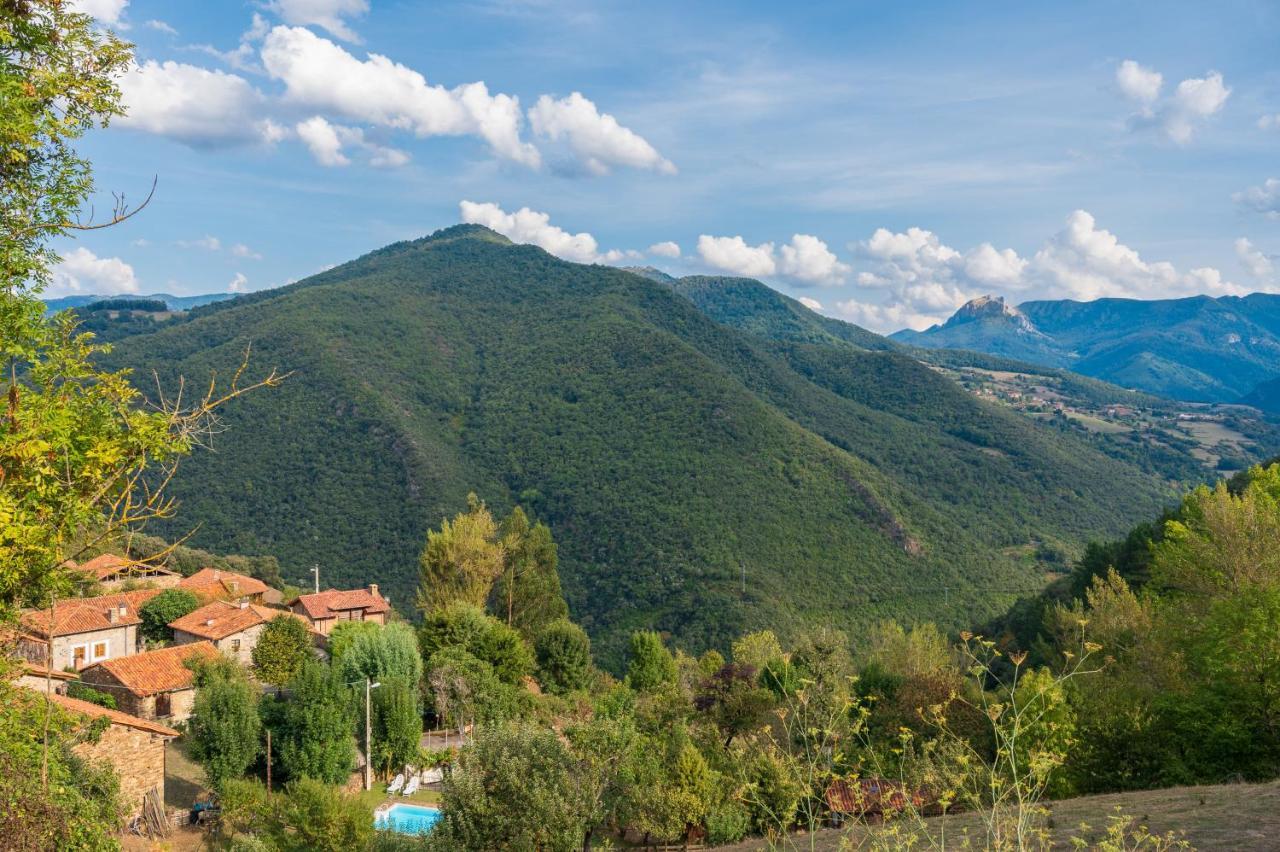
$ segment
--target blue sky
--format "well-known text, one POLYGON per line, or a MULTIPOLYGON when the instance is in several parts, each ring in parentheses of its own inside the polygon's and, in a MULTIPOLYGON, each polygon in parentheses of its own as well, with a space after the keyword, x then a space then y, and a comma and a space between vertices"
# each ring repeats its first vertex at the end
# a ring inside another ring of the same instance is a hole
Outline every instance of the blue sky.
POLYGON ((378 247, 467 219, 577 261, 655 265, 672 273, 748 274, 840 317, 883 331, 935 322, 972 296, 991 292, 1011 298, 1167 297, 1280 289, 1280 3, 665 3, 626 4, 529 0, 429 4, 380 0, 278 0, 258 3, 79 0, 79 6, 136 43, 138 66, 122 83, 131 115, 85 141, 102 189, 140 196, 156 174, 160 185, 151 207, 128 224, 67 243, 54 291, 199 293, 276 287, 378 247))

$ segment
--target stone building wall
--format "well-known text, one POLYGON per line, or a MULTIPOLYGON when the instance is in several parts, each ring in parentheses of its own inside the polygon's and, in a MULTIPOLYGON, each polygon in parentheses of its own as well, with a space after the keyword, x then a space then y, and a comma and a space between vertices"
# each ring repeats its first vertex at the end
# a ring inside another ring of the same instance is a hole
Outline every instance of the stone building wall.
POLYGON ((112 724, 102 734, 97 743, 81 743, 73 747, 74 753, 85 759, 105 762, 114 768, 120 779, 121 800, 127 819, 141 812, 143 798, 150 789, 157 786, 164 795, 165 743, 161 737, 124 725, 112 724))

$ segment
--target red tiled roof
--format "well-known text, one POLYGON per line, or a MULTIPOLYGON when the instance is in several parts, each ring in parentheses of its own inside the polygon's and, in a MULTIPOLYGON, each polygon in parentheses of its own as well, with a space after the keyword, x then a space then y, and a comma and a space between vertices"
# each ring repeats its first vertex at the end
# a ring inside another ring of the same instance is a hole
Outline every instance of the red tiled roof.
MULTIPOLYGON (((111 678, 134 694, 141 697, 177 690, 191 688, 194 674, 185 664, 188 660, 196 658, 211 659, 218 656, 218 652, 211 643, 202 641, 106 660, 87 667, 81 671, 81 678, 85 679, 86 673, 95 670, 109 674, 111 678)), ((92 682, 93 674, 86 681, 92 682)))
MULTIPOLYGON (((904 785, 882 779, 869 778, 849 780, 839 779, 829 784, 826 790, 827 807, 834 813, 851 814, 875 814, 901 810, 906 807, 908 790, 904 785)), ((911 793, 911 803, 918 808, 926 804, 926 796, 921 789, 911 793)))
POLYGON ((98 581, 103 581, 121 572, 136 573, 140 576, 155 575, 165 575, 176 576, 175 572, 161 567, 138 561, 131 560, 115 554, 101 554, 86 562, 77 565, 73 563, 68 564, 72 569, 89 574, 98 581))
POLYGON ((180 733, 164 725, 94 704, 54 693, 47 697, 70 711, 95 718, 102 717, 109 719, 111 723, 130 727, 168 738, 176 738, 180 733))
POLYGON ((77 680, 77 674, 74 673, 52 670, 41 664, 30 662, 24 662, 24 670, 27 675, 44 678, 48 677, 54 680, 65 681, 77 680))
MULTIPOLYGON (((87 598, 76 598, 59 601, 54 609, 53 636, 64 636, 103 630, 141 623, 136 610, 161 591, 157 588, 87 598), (109 610, 116 610, 116 621, 111 621, 109 610), (121 604, 125 609, 124 614, 120 613, 121 604)), ((28 611, 22 617, 21 622, 24 629, 39 638, 49 637, 51 617, 49 609, 28 611)))
POLYGON ((295 614, 287 611, 254 604, 241 605, 224 601, 214 601, 168 624, 172 629, 211 640, 219 640, 252 627, 263 624, 281 615, 302 619, 295 614))
POLYGON ((383 597, 373 594, 369 589, 347 590, 330 589, 323 592, 300 596, 289 602, 291 606, 300 605, 311 620, 336 617, 339 611, 361 609, 368 613, 385 613, 389 611, 389 605, 383 597))
POLYGON ((179 582, 178 587, 187 589, 201 595, 214 598, 251 596, 265 593, 269 587, 260 580, 233 572, 212 568, 204 568, 179 582))

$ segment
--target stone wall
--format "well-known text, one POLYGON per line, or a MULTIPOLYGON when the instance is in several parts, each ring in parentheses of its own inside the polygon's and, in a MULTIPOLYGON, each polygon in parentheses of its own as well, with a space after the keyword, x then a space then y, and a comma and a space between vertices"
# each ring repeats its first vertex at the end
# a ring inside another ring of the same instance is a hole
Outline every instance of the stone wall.
POLYGON ((121 802, 128 819, 141 811, 143 799, 150 789, 158 786, 162 797, 164 792, 165 743, 163 738, 125 725, 112 724, 103 733, 97 743, 81 743, 73 747, 74 753, 85 759, 105 762, 114 768, 120 779, 121 802))

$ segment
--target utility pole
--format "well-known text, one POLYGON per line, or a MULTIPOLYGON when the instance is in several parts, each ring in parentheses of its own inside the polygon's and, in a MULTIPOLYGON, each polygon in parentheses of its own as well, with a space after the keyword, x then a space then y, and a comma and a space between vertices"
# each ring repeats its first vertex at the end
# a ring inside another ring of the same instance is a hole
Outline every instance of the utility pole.
POLYGON ((319 594, 319 567, 316 563, 310 570, 314 577, 314 590, 316 594, 319 594))
POLYGON ((369 678, 366 678, 365 703, 365 768, 364 789, 367 791, 371 789, 371 763, 372 759, 370 743, 371 737, 370 698, 371 686, 369 678))
POLYGON ((272 792, 272 765, 271 742, 271 731, 268 727, 266 730, 266 781, 268 793, 272 792))

